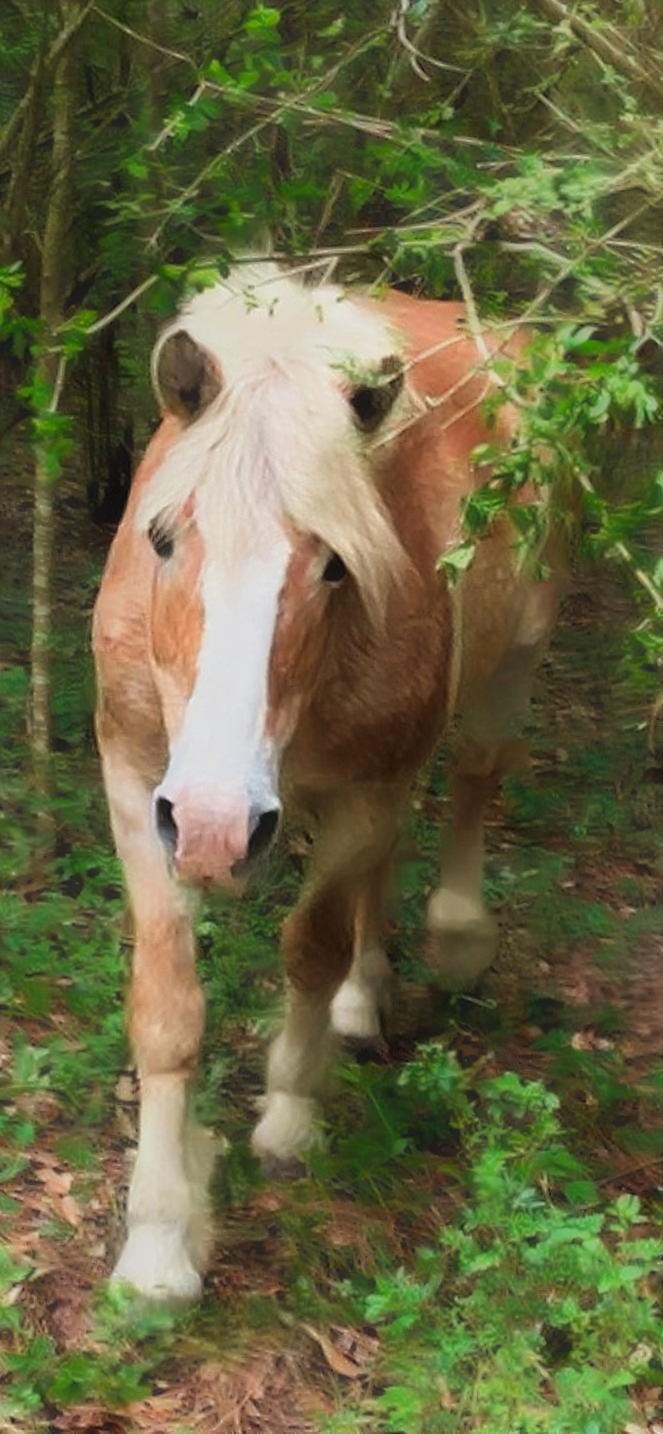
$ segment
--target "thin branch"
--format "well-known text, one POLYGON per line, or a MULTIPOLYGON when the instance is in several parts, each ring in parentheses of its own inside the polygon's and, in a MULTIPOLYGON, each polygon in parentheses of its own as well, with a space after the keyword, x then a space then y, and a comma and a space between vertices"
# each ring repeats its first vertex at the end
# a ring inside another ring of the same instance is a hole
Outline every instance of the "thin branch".
POLYGON ((510 387, 493 366, 493 355, 488 347, 479 316, 463 257, 467 244, 459 243, 454 247, 453 254, 454 269, 466 309, 468 329, 483 360, 484 368, 498 388, 508 391, 510 387))
MULTIPOLYGON (((211 91, 222 94, 231 101, 248 105, 268 113, 273 120, 278 120, 284 112, 297 113, 319 125, 335 123, 381 139, 398 139, 406 147, 410 141, 398 123, 382 119, 356 111, 332 109, 319 110, 302 102, 302 97, 295 97, 284 105, 265 96, 240 93, 233 88, 205 81, 205 87, 211 91)), ((444 136, 437 129, 415 126, 412 135, 418 140, 426 139, 456 147, 461 146, 484 150, 487 142, 465 135, 444 136)), ((506 156, 518 152, 513 146, 501 145, 506 156)), ((323 83, 329 83, 329 75, 316 85, 315 90, 323 83)))
POLYGON ((121 301, 115 307, 100 318, 87 329, 87 334, 91 335, 100 332, 107 327, 127 309, 133 303, 154 285, 158 279, 158 275, 152 274, 134 289, 121 301))
MULTIPOLYGON (((612 545, 611 551, 615 552, 629 567, 638 581, 653 601, 655 609, 659 612, 663 612, 663 597, 648 575, 640 566, 632 550, 621 540, 617 540, 612 545)), ((594 498, 597 497, 596 490, 586 473, 579 469, 575 469, 575 475, 580 485, 586 493, 594 498)))
POLYGON ((60 354, 50 402, 48 408, 48 412, 52 414, 56 413, 58 409, 65 381, 68 361, 64 354, 60 354))
MULTIPOLYGON (((582 136, 586 133, 583 127, 564 112, 547 95, 541 94, 539 99, 561 124, 573 133, 582 136)), ((612 160, 614 159, 614 148, 600 138, 594 129, 592 137, 595 146, 612 160)), ((586 161, 588 155, 582 154, 574 157, 586 161)))
MULTIPOLYGON (((155 153, 167 139, 169 139, 176 132, 177 122, 175 118, 171 118, 163 127, 155 139, 145 146, 146 153, 155 153)), ((195 107, 204 93, 207 87, 204 81, 198 84, 187 102, 187 106, 192 108, 195 107)))
POLYGON ((628 53, 625 37, 614 31, 614 40, 607 35, 605 27, 600 29, 585 19, 561 0, 534 0, 552 21, 564 25, 603 63, 608 65, 638 84, 642 84, 651 90, 659 99, 663 99, 663 84, 658 77, 640 64, 628 53))
POLYGON ((69 22, 65 24, 51 44, 45 55, 39 54, 34 62, 26 91, 0 135, 0 164, 12 148, 26 112, 33 102, 36 89, 46 81, 57 66, 64 51, 84 22, 93 7, 92 0, 88 0, 69 22))
POLYGON ((663 1155, 652 1157, 635 1165, 630 1166, 627 1170, 620 1172, 614 1172, 610 1175, 602 1178, 594 1183, 600 1186, 614 1183, 621 1183, 625 1180, 629 1179, 632 1175, 655 1167, 659 1165, 663 1164, 663 1155))
MULTIPOLYGON (((218 154, 211 159, 198 173, 194 179, 167 208, 167 212, 148 239, 148 248, 155 249, 159 239, 169 221, 188 200, 194 198, 205 180, 210 177, 223 162, 246 143, 266 129, 272 122, 274 116, 270 115, 249 128, 231 142, 218 154)), ((289 108, 286 104, 277 113, 279 118, 289 108)))
MULTIPOLYGON (((149 246, 154 248, 167 223, 188 199, 195 197, 202 183, 232 154, 274 122, 297 108, 299 97, 271 104, 267 101, 263 107, 268 107, 267 116, 231 141, 222 151, 206 164, 191 183, 168 208, 166 214, 148 241, 149 246)), ((311 96, 316 94, 336 78, 339 72, 377 42, 384 35, 384 27, 380 27, 355 45, 304 93, 311 96)), ((212 93, 220 93, 229 98, 228 88, 204 80, 204 88, 212 93)), ((236 100, 236 96, 231 90, 230 95, 236 100)))
MULTIPOLYGON (((406 234, 414 232, 438 229, 450 226, 471 215, 476 215, 483 207, 483 199, 467 205, 460 209, 452 210, 447 213, 414 223, 408 221, 401 225, 388 225, 353 227, 346 230, 347 235, 363 235, 406 234)), ((445 203, 449 200, 457 191, 452 191, 445 194, 445 203)), ((427 205, 412 211, 413 216, 429 205, 427 205)), ((436 200, 429 203, 437 203, 440 201, 436 200)))
POLYGON ((173 59, 187 65, 197 73, 197 66, 192 57, 181 52, 176 51, 162 45, 143 34, 136 31, 126 24, 120 21, 105 11, 97 4, 93 4, 92 7, 97 15, 110 25, 121 31, 141 44, 168 58, 173 59))
POLYGON ((539 241, 513 241, 497 240, 498 247, 504 252, 527 252, 536 254, 558 265, 566 265, 567 257, 558 253, 539 241))
MULTIPOLYGON (((379 437, 369 445, 372 452, 393 442, 425 417, 448 402, 477 375, 479 365, 475 365, 469 372, 465 373, 441 395, 432 398, 426 395, 415 395, 418 403, 418 411, 397 427, 379 437)), ((463 408, 454 411, 437 431, 442 432, 465 416, 480 404, 488 394, 491 386, 489 381, 482 393, 463 408)), ((424 359, 423 353, 414 359, 405 367, 409 369, 413 368, 424 359)), ((467 336, 460 334, 457 341, 461 341, 467 336)))
MULTIPOLYGON (((473 295, 463 260, 463 245, 458 245, 454 253, 454 263, 459 284, 467 310, 468 326, 478 348, 486 362, 486 369, 497 386, 509 392, 509 386, 491 365, 491 357, 480 322, 473 295)), ((631 549, 621 540, 617 540, 612 548, 630 568, 637 580, 653 601, 657 611, 663 611, 663 599, 647 573, 640 567, 636 558, 631 549)), ((596 491, 590 479, 583 470, 576 468, 576 477, 580 485, 587 494, 596 497, 596 491)))
POLYGON ((412 69, 423 81, 430 82, 430 77, 421 66, 422 61, 438 69, 461 74, 465 78, 466 73, 462 67, 440 61, 434 57, 423 53, 408 37, 405 26, 406 19, 410 6, 410 0, 398 0, 391 19, 391 26, 395 31, 400 44, 406 52, 412 69))
POLYGON ((586 244, 581 254, 568 261, 559 271, 555 278, 548 283, 528 306, 519 322, 529 321, 547 301, 556 288, 594 251, 610 242, 624 229, 642 214, 655 205, 656 201, 655 196, 646 200, 628 215, 602 234, 586 244))

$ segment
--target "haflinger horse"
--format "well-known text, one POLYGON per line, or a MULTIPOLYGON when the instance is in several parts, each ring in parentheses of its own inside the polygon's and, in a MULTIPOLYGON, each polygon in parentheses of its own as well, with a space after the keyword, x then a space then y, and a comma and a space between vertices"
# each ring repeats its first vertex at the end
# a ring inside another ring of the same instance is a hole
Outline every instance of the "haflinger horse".
POLYGON ((468 335, 461 303, 424 301, 395 291, 379 298, 281 274, 273 264, 243 265, 186 304, 156 344, 152 373, 163 416, 135 478, 126 513, 112 546, 93 620, 98 678, 98 738, 114 836, 124 867, 136 933, 128 1026, 141 1082, 139 1144, 128 1199, 128 1235, 114 1274, 155 1299, 197 1296, 211 1241, 207 1187, 213 1161, 212 1142, 191 1120, 187 1100, 203 1029, 204 1000, 195 969, 192 893, 211 884, 242 891, 254 860, 274 839, 283 807, 314 837, 311 873, 282 933, 288 987, 285 1022, 269 1053, 266 1096, 252 1146, 268 1168, 290 1167, 317 1138, 320 1098, 336 1034, 368 1040, 378 1035, 391 975, 383 944, 384 906, 398 830, 415 776, 454 717, 453 826, 443 877, 427 904, 428 954, 439 978, 451 986, 474 980, 494 957, 495 927, 482 902, 483 814, 502 773, 520 762, 519 725, 527 708, 531 678, 555 618, 556 582, 535 580, 516 562, 511 523, 498 519, 455 588, 448 584, 438 560, 460 541, 463 501, 478 482, 472 451, 488 438, 510 443, 516 420, 506 404, 488 432, 481 403, 494 386, 484 347, 468 335))

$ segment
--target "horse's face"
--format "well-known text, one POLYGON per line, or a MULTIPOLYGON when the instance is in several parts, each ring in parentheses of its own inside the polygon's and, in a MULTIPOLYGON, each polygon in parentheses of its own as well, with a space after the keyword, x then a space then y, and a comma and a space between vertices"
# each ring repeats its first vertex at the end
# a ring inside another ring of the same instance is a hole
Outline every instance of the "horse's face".
POLYGON ((376 385, 351 388, 329 366, 311 373, 293 363, 286 374, 272 363, 224 389, 220 363, 179 330, 161 349, 157 374, 161 395, 169 409, 187 420, 147 496, 142 519, 157 557, 151 612, 152 661, 169 741, 169 763, 153 800, 156 826, 182 878, 232 887, 241 882, 252 858, 271 844, 280 814, 279 764, 313 684, 335 612, 334 589, 347 582, 363 583, 368 602, 376 600, 398 550, 375 491, 359 433, 376 428, 393 404, 402 382, 394 363, 376 365, 376 385))
POLYGON ((220 577, 206 561, 205 540, 194 520, 180 534, 169 558, 160 557, 152 602, 152 655, 170 746, 170 762, 155 796, 155 816, 158 833, 171 850, 180 875, 192 881, 234 885, 245 875, 249 860, 267 848, 275 834, 280 813, 279 768, 281 754, 293 734, 328 629, 331 592, 345 579, 345 564, 318 540, 292 531, 271 535, 231 573, 220 577))

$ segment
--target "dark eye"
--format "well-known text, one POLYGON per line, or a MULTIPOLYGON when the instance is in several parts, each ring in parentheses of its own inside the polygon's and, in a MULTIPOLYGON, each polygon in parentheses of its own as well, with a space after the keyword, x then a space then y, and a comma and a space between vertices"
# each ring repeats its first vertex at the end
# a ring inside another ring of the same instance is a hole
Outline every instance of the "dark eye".
POLYGON ((150 525, 148 531, 148 538, 154 550, 158 557, 165 560, 172 556, 174 549, 174 540, 171 534, 159 525, 158 521, 154 520, 150 525))
POLYGON ((336 585, 342 582, 347 573, 347 569, 343 559, 335 553, 330 555, 323 570, 322 577, 324 581, 331 585, 336 585))
POLYGON ((370 433, 377 429, 388 414, 401 390, 404 380, 402 364, 397 355, 390 355, 382 361, 375 385, 361 384, 350 395, 349 400, 358 426, 364 433, 370 433))

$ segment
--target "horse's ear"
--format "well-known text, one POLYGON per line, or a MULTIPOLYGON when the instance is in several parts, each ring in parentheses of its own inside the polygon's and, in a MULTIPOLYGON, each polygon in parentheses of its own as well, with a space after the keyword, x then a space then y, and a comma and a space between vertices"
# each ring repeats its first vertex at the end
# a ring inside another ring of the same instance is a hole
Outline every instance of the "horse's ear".
POLYGON ((391 409, 403 386, 404 378, 403 364, 399 356, 394 354, 383 358, 375 384, 360 384, 352 392, 349 399, 358 426, 362 432, 371 433, 379 427, 391 409))
POLYGON ((163 408, 190 422, 207 408, 220 390, 221 382, 210 354, 196 343, 183 328, 166 337, 156 352, 154 366, 154 383, 163 408))

